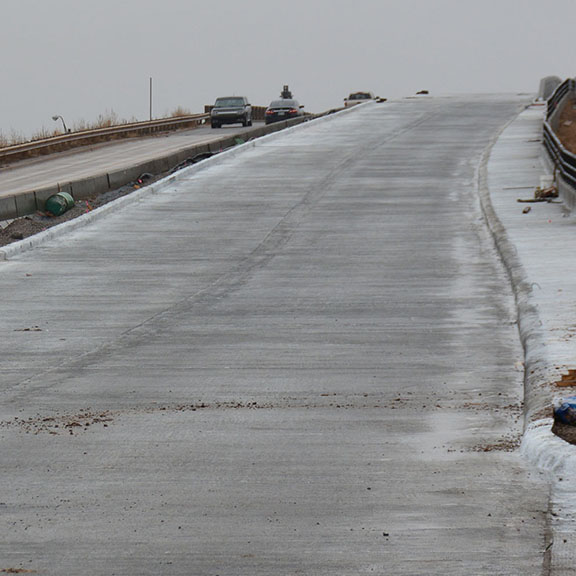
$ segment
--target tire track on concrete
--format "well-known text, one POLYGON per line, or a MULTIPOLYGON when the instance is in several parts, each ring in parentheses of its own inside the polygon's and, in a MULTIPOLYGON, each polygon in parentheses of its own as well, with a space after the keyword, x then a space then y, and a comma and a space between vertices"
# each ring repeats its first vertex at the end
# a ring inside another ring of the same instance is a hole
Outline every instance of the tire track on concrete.
POLYGON ((267 266, 281 251, 294 235, 300 224, 330 190, 332 185, 368 153, 377 150, 392 141, 416 129, 439 114, 446 104, 438 103, 433 106, 432 111, 425 112, 403 126, 394 129, 387 135, 376 140, 371 139, 345 156, 344 160, 323 179, 308 190, 303 196, 282 218, 263 239, 257 247, 230 270, 202 289, 184 298, 167 308, 158 312, 106 343, 73 358, 65 358, 53 366, 23 380, 6 389, 6 394, 26 385, 26 391, 30 392, 30 386, 37 384, 42 386, 47 377, 63 370, 74 371, 83 369, 130 347, 136 348, 139 344, 165 332, 178 321, 179 317, 197 307, 208 307, 220 301, 245 286, 253 275, 267 266))

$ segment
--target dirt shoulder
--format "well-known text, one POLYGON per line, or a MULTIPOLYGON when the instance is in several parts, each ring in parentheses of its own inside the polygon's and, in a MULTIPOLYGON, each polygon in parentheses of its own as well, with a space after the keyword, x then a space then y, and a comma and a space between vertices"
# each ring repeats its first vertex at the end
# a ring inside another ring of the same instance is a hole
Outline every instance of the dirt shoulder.
POLYGON ((0 229, 0 247, 25 239, 33 235, 44 231, 47 229, 62 223, 76 218, 116 199, 129 194, 140 188, 157 180, 164 175, 150 176, 146 181, 141 183, 137 182, 126 185, 121 188, 98 195, 84 200, 76 201, 74 207, 61 215, 55 216, 48 213, 39 212, 20 218, 13 220, 0 229))
POLYGON ((566 149, 576 155, 576 99, 571 99, 565 104, 560 116, 558 126, 556 133, 558 137, 566 149))

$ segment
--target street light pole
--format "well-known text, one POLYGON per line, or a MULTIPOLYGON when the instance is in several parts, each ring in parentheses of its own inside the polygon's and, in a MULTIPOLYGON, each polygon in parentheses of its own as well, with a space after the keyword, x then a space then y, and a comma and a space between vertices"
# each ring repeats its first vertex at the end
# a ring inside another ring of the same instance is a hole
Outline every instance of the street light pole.
POLYGON ((153 107, 152 103, 153 101, 152 99, 153 81, 152 77, 150 77, 149 82, 149 118, 151 122, 153 118, 153 107))
POLYGON ((55 121, 57 121, 59 119, 61 120, 63 125, 64 131, 64 133, 68 133, 68 130, 65 123, 64 118, 60 115, 55 115, 51 118, 55 121))

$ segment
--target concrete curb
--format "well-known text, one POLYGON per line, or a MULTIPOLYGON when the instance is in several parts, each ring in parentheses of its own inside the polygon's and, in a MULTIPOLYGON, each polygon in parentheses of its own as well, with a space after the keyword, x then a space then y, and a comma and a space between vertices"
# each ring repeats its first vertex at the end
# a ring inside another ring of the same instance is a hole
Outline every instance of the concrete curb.
POLYGON ((519 333, 524 352, 525 361, 524 374, 524 432, 520 451, 522 455, 538 467, 556 473, 562 472, 575 467, 576 459, 572 447, 551 432, 553 421, 550 410, 554 393, 545 376, 550 371, 546 354, 546 338, 537 308, 532 299, 532 284, 526 273, 518 254, 492 204, 490 190, 488 186, 488 167, 492 150, 503 132, 520 116, 521 112, 516 117, 504 125, 485 150, 478 171, 478 192, 482 211, 488 227, 511 283, 516 303, 519 333))
POLYGON ((257 146, 298 130, 304 129, 308 126, 331 121, 334 118, 352 112, 354 109, 374 104, 370 102, 330 114, 270 133, 221 152, 196 164, 183 169, 156 182, 115 200, 79 217, 57 225, 23 240, 15 242, 0 248, 0 261, 5 261, 15 256, 33 249, 48 241, 58 238, 74 230, 87 225, 112 212, 117 211, 141 201, 148 196, 157 193, 169 185, 183 178, 188 177, 207 168, 221 164, 227 160, 257 146))

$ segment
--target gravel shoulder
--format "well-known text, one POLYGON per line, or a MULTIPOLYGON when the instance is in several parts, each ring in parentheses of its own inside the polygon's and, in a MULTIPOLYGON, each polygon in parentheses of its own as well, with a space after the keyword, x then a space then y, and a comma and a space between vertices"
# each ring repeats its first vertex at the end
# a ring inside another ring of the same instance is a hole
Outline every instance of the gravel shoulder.
POLYGON ((28 238, 55 226, 74 219, 117 199, 130 194, 137 190, 162 178, 165 174, 159 175, 147 175, 145 182, 134 182, 117 189, 84 200, 76 201, 74 207, 59 216, 55 216, 44 212, 38 212, 34 214, 8 221, 0 222, 0 247, 28 238))

